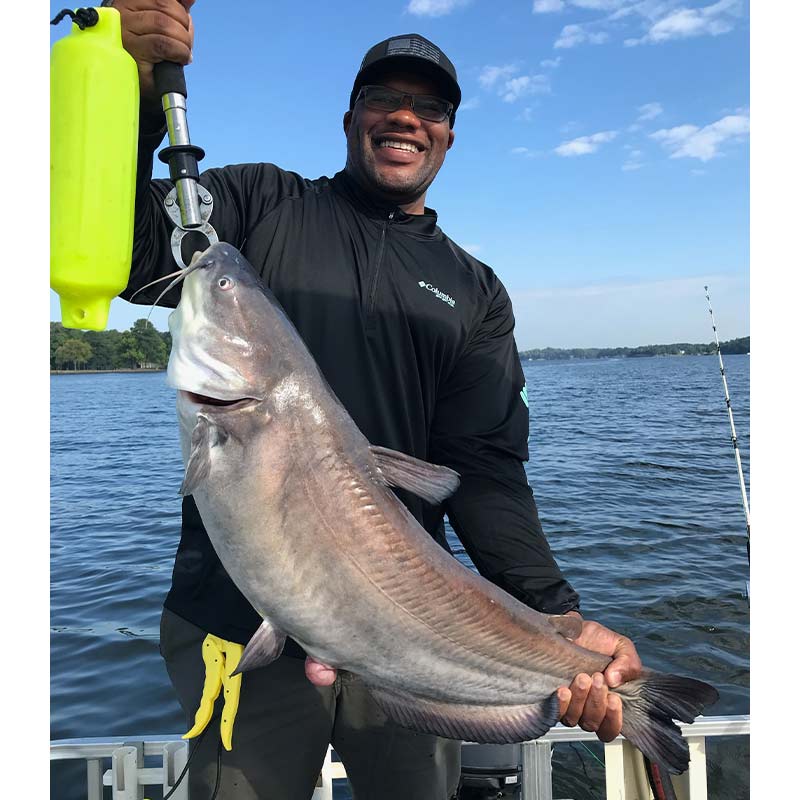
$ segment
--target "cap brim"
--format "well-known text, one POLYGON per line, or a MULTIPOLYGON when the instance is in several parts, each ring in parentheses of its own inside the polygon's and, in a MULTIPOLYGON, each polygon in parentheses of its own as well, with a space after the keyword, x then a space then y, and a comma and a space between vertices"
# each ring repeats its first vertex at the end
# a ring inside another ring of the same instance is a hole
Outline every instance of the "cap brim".
POLYGON ((364 68, 356 77, 350 99, 350 108, 352 109, 361 86, 368 84, 388 72, 397 71, 419 74, 429 78, 440 87, 440 95, 452 103, 455 111, 461 102, 461 90, 457 83, 445 70, 434 63, 425 59, 412 56, 398 55, 384 57, 379 61, 364 68))

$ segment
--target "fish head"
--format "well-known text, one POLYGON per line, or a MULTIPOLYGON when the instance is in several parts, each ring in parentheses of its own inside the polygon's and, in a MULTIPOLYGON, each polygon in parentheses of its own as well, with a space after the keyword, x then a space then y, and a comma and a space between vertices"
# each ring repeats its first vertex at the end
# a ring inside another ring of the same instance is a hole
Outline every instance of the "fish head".
POLYGON ((167 372, 167 383, 195 405, 233 406, 251 405, 264 399, 280 376, 275 373, 281 367, 270 334, 283 315, 275 299, 263 285, 255 271, 238 250, 229 244, 221 242, 213 245, 194 259, 181 278, 183 283, 180 302, 169 318, 172 347, 167 372))

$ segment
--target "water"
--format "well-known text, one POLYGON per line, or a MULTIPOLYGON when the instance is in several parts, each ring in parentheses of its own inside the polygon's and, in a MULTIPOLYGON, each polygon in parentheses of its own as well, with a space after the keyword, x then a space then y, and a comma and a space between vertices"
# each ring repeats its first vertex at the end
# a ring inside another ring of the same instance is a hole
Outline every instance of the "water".
MULTIPOLYGON (((530 461, 526 466, 545 530, 561 567, 581 595, 584 614, 632 637, 649 667, 702 677, 720 690, 720 700, 710 714, 749 714, 748 603, 743 595, 747 573, 745 526, 717 357, 666 357, 660 358, 525 363, 531 418, 530 461)), ((184 721, 158 651, 159 618, 178 539, 180 506, 177 493, 182 477, 173 392, 166 387, 163 373, 53 376, 51 380, 51 571, 52 579, 51 680, 52 738, 182 732, 184 721)), ((554 797, 588 800, 602 796, 602 769, 584 748, 556 747, 554 797)), ((729 799, 748 796, 748 743, 728 741, 711 746, 710 796, 729 799)), ((749 475, 749 357, 728 355, 725 361, 745 475, 749 475)), ((60 765, 53 772, 53 797, 76 798, 85 771, 60 765)))

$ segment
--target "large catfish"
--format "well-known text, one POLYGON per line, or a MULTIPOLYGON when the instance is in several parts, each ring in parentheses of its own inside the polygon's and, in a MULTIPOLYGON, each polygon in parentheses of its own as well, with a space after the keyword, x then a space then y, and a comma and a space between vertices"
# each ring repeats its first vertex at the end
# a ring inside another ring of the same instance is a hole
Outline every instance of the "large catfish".
MULTIPOLYGON (((576 674, 602 672, 611 659, 571 643, 581 629, 578 619, 537 613, 468 569, 437 545, 389 488, 402 487, 433 503, 440 503, 459 486, 457 473, 368 443, 332 391, 291 322, 239 251, 223 242, 210 247, 183 272, 181 301, 169 320, 173 341, 167 380, 178 392, 177 404, 186 472, 181 493, 192 494, 213 544, 227 572, 264 621, 243 654, 241 669, 265 665, 280 655, 287 634, 297 641, 313 659, 361 677, 387 715, 408 728, 452 738, 489 743, 519 742, 544 735, 559 719, 558 687, 569 684, 576 674)), ((718 697, 713 687, 693 679, 649 671, 615 690, 623 701, 623 734, 651 759, 679 773, 688 766, 688 748, 673 719, 689 722, 718 697)))

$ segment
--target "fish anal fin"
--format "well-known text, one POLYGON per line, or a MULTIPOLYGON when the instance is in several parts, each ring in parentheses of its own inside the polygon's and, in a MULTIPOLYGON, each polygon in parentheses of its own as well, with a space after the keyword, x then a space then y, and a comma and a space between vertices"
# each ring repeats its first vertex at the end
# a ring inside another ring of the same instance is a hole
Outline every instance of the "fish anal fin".
POLYGON ((189 457, 187 461, 184 479, 179 491, 180 496, 191 495, 200 484, 208 477, 210 470, 210 460, 212 425, 207 417, 202 414, 198 414, 196 423, 192 431, 189 457))
POLYGON ((582 633, 583 621, 577 617, 566 615, 549 615, 547 618, 550 623, 556 630, 561 635, 569 640, 575 640, 582 633))
POLYGON ((438 505, 455 492, 459 484, 459 474, 447 467, 431 464, 395 450, 377 446, 370 446, 370 450, 385 482, 390 486, 407 490, 434 505, 438 505))
POLYGON ((267 618, 262 623, 245 647, 236 669, 233 675, 267 665, 279 657, 283 650, 286 637, 285 633, 272 624, 267 618))
POLYGON ((475 705, 451 703, 415 696, 394 690, 370 686, 369 690, 378 704, 389 717, 400 725, 419 732, 480 743, 517 743, 543 736, 559 719, 560 706, 556 692, 536 704, 508 706, 475 705))

